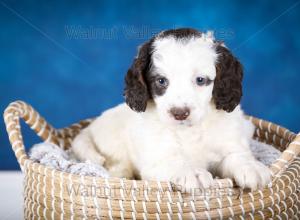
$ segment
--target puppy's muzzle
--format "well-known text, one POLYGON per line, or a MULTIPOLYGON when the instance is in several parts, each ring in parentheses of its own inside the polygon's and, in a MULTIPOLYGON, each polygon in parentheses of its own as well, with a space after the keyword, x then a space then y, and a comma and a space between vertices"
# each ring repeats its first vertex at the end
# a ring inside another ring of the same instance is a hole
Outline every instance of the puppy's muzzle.
POLYGON ((186 107, 182 108, 174 107, 170 109, 171 116, 172 115, 175 119, 176 120, 186 120, 187 118, 190 114, 190 109, 186 107))

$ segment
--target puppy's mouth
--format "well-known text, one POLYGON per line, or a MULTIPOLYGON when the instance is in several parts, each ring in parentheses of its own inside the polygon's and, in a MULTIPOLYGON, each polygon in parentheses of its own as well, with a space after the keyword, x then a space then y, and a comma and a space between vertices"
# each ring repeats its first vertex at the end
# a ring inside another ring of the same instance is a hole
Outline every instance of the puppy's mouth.
POLYGON ((189 120, 184 120, 182 121, 177 121, 178 123, 176 124, 179 124, 181 126, 186 126, 191 127, 192 126, 192 122, 189 120))
POLYGON ((177 120, 172 117, 170 119, 171 124, 175 125, 176 126, 181 126, 179 127, 184 126, 186 126, 191 127, 193 124, 191 120, 189 119, 181 120, 177 120))

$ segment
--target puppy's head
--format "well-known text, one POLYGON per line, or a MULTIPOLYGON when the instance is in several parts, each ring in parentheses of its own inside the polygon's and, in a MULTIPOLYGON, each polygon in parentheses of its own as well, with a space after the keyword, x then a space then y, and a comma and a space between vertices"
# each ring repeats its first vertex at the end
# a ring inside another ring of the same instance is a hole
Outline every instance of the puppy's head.
POLYGON ((134 110, 138 112, 145 112, 148 100, 153 100, 160 118, 165 121, 191 125, 201 121, 211 106, 217 109, 229 112, 233 111, 240 101, 242 94, 242 82, 243 72, 241 64, 223 44, 215 40, 211 32, 205 33, 198 32, 197 30, 183 28, 185 29, 179 29, 164 31, 159 34, 140 46, 138 53, 127 73, 125 80, 125 94, 126 103, 134 110))

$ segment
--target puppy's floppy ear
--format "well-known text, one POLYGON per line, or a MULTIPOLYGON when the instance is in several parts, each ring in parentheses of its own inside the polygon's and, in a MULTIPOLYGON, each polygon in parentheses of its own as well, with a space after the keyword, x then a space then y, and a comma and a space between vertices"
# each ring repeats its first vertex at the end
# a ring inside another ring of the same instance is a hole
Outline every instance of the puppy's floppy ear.
POLYGON ((125 78, 125 90, 124 92, 125 100, 129 107, 135 111, 140 112, 144 112, 146 109, 148 99, 149 100, 150 96, 145 78, 145 74, 149 71, 149 66, 151 61, 152 43, 153 39, 141 45, 139 49, 137 57, 134 60, 132 65, 129 69, 125 78))
POLYGON ((216 49, 217 55, 218 53, 218 58, 216 66, 216 79, 215 77, 213 92, 212 91, 214 101, 217 109, 222 109, 228 112, 232 112, 235 108, 240 102, 242 95, 242 89, 243 69, 240 63, 232 54, 222 43, 217 43, 216 49))

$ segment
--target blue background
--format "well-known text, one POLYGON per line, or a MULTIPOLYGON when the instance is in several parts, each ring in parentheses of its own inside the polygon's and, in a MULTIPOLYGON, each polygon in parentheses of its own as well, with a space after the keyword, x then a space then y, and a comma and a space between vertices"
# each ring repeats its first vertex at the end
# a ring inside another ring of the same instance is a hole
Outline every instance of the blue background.
MULTIPOLYGON (((243 63, 245 69, 243 107, 247 113, 278 123, 296 132, 300 130, 300 95, 299 91, 300 79, 299 73, 300 65, 300 3, 294 0, 278 1, 173 1, 72 1, 68 2, 64 1, 0 1, 0 108, 2 112, 11 101, 20 99, 30 103, 51 123, 56 127, 66 126, 81 119, 97 115, 103 110, 122 102, 123 78, 136 52, 136 47, 155 33, 164 29, 183 27, 193 27, 201 30, 214 29, 217 38, 225 40, 227 45, 243 63)), ((18 169, 18 165, 9 144, 2 119, 0 125, 0 169, 18 169)), ((25 128, 24 133, 26 144, 30 146, 37 141, 33 133, 25 128)))

